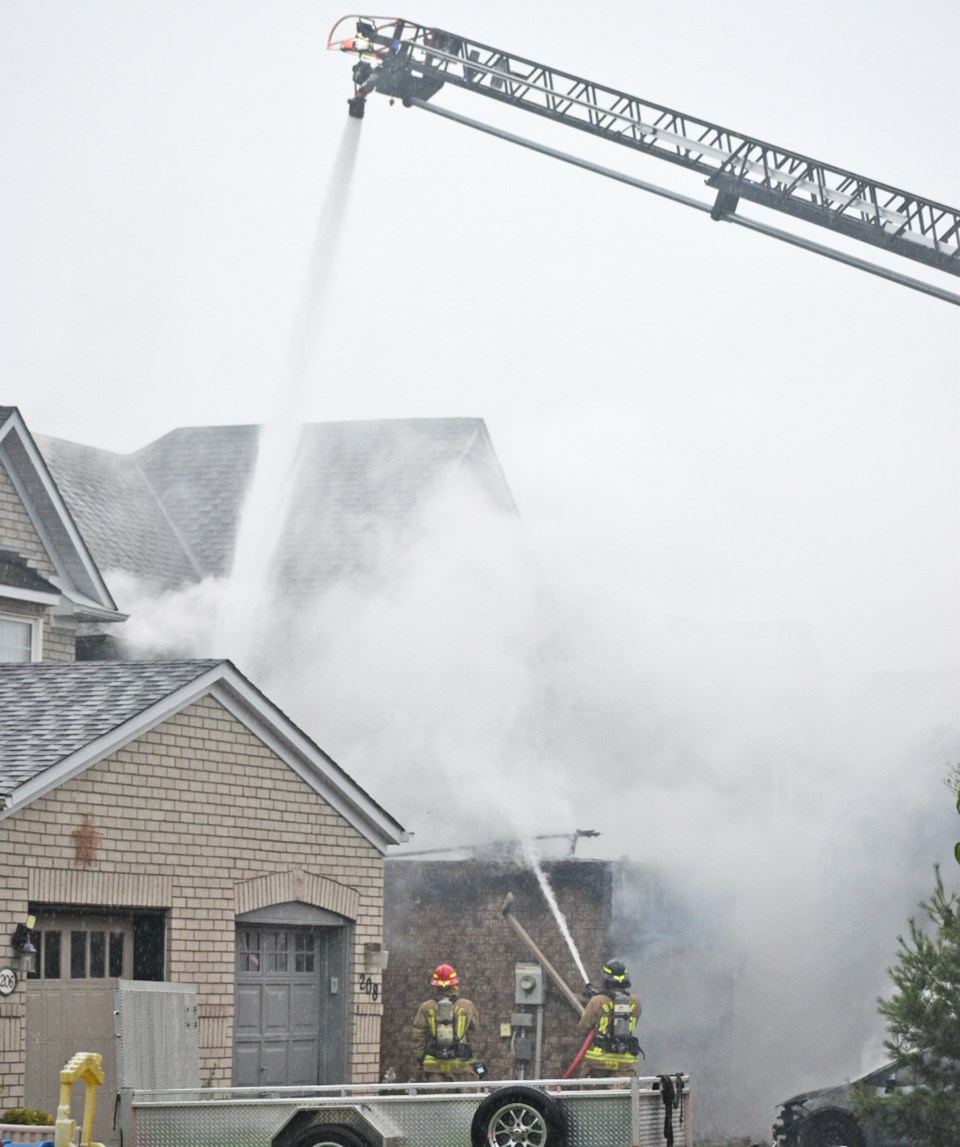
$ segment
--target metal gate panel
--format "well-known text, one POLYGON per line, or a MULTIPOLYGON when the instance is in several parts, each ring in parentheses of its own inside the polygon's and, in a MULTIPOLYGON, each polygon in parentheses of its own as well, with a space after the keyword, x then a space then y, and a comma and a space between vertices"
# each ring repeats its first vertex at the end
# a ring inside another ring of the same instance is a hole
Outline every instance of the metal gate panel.
POLYGON ((198 1024, 195 984, 121 980, 115 994, 115 1006, 117 1050, 117 1085, 119 1089, 197 1088, 200 1081, 198 1024))

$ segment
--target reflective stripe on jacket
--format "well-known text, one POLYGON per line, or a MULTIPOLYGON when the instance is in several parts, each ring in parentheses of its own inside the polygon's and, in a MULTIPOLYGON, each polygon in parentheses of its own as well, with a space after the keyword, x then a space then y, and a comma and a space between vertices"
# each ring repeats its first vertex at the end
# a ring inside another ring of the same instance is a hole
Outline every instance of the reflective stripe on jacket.
MULTIPOLYGON (((594 1064, 614 1071, 624 1068, 632 1069, 636 1062, 637 1053, 611 1050, 604 1046, 611 1029, 613 1017, 614 1001, 610 996, 599 994, 590 999, 585 1009, 579 1025, 582 1030, 595 1029, 594 1041, 588 1049, 584 1058, 594 1064)), ((629 1028, 632 1037, 641 1011, 639 996, 630 993, 629 1028)))
MULTIPOLYGON (((439 1055, 436 1045, 437 1000, 431 999, 420 1005, 413 1024, 412 1038, 414 1055, 426 1071, 437 1072, 462 1071, 474 1062, 472 1054, 466 1057, 439 1055)), ((454 1035, 458 1044, 466 1043, 468 1033, 477 1029, 478 1015, 475 1005, 469 1000, 458 998, 453 1001, 454 1023, 454 1035)))

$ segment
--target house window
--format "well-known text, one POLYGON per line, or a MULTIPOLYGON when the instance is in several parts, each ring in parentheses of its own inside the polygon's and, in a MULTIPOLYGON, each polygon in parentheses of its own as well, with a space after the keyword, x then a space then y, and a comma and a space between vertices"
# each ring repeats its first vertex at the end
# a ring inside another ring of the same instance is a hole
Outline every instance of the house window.
POLYGON ((244 972, 258 972, 262 970, 261 953, 261 935, 258 930, 249 929, 239 931, 237 935, 236 952, 237 970, 244 972))
POLYGON ((39 637, 39 624, 33 620, 0 615, 0 662, 28 662, 38 659, 37 648, 39 637))
POLYGON ((70 979, 79 979, 86 978, 87 972, 86 966, 87 932, 83 930, 75 930, 70 932, 70 979))
POLYGON ((295 971, 299 973, 313 973, 315 969, 315 959, 316 937, 315 932, 304 930, 298 930, 295 935, 295 971))
POLYGON ((289 932, 268 930, 265 935, 266 972, 285 973, 289 970, 289 932))
POLYGON ((120 913, 79 915, 31 905, 31 910, 37 915, 40 926, 29 935, 37 951, 27 979, 41 981, 85 981, 94 988, 108 980, 124 978, 159 981, 163 979, 164 964, 165 926, 163 913, 120 913))
MULTIPOLYGON (((61 975, 61 964, 60 960, 61 946, 61 935, 59 931, 44 931, 42 949, 40 944, 34 944, 42 954, 44 962, 43 974, 49 979, 59 979, 61 975)), ((40 977, 40 972, 38 968, 35 975, 40 977)))

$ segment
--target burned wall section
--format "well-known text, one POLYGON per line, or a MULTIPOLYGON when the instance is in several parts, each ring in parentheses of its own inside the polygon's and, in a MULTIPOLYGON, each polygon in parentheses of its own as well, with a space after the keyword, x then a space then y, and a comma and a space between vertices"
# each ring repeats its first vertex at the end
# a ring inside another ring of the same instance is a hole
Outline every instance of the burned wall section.
MULTIPOLYGON (((516 1068, 509 1034, 503 1034, 518 1008, 514 1001, 516 963, 536 961, 532 952, 505 919, 502 908, 508 893, 513 895, 512 913, 575 993, 582 993, 583 980, 533 872, 515 860, 498 858, 449 861, 425 861, 396 859, 386 861, 384 939, 390 958, 383 978, 384 1012, 381 1039, 381 1072, 395 1071, 398 1082, 416 1080, 418 1071, 411 1047, 411 1023, 420 1003, 434 994, 429 982, 433 968, 441 962, 452 962, 460 977, 464 996, 473 1000, 480 1013, 480 1035, 473 1043, 475 1054, 486 1062, 491 1079, 515 1078, 516 1068)), ((611 956, 608 946, 612 906, 612 865, 607 861, 570 859, 542 864, 588 974, 595 981, 604 960, 611 956)), ((579 1050, 578 1015, 548 976, 543 1021, 541 1075, 546 1078, 560 1077, 579 1050)))

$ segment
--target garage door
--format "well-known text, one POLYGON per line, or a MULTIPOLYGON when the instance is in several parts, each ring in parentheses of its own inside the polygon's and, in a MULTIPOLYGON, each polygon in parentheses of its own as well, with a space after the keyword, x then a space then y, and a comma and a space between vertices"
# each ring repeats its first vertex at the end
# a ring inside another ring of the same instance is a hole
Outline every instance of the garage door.
POLYGON ((347 928, 271 925, 240 925, 237 930, 234 1070, 233 1083, 237 1086, 302 1086, 344 1082, 346 1069, 345 972, 347 928))
MULTIPOLYGON (((109 1144, 112 1119, 112 1093, 115 1077, 115 1043, 113 1019, 113 992, 120 978, 132 978, 134 922, 130 915, 75 915, 41 909, 39 919, 41 926, 32 935, 38 954, 26 986, 26 1102, 28 1107, 37 1107, 56 1115, 61 1067, 78 1051, 93 1051, 101 1053, 107 1084, 101 1091, 102 1102, 98 1104, 94 1138, 109 1144)), ((83 1089, 76 1092, 78 1102, 83 1089)))

